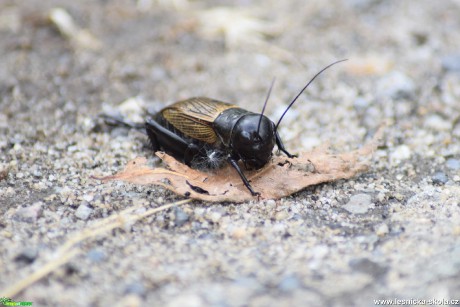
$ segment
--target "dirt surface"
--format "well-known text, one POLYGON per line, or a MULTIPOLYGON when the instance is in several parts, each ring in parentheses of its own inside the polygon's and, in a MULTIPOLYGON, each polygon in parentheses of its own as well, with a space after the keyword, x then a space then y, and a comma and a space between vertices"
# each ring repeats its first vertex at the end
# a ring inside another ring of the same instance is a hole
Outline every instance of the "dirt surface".
POLYGON ((378 1, 374 0, 312 1, 234 1, 231 7, 223 1, 151 0, 125 1, 0 1, 0 295, 42 306, 371 306, 375 299, 460 300, 460 14, 460 1, 378 1), (372 168, 360 177, 312 187, 279 201, 253 201, 241 204, 190 201, 157 211, 150 210, 182 199, 160 187, 148 187, 116 182, 102 183, 90 177, 113 175, 138 155, 147 157, 152 165, 159 163, 149 148, 146 136, 136 131, 106 126, 97 116, 101 113, 120 113, 132 120, 140 120, 144 108, 155 110, 175 101, 194 96, 207 96, 236 104, 259 113, 272 78, 277 78, 266 113, 275 121, 306 82, 323 67, 344 57, 348 62, 335 66, 317 79, 283 120, 280 134, 290 152, 310 150, 328 141, 337 152, 353 150, 370 138, 385 120, 389 123, 383 145, 376 151, 372 168))

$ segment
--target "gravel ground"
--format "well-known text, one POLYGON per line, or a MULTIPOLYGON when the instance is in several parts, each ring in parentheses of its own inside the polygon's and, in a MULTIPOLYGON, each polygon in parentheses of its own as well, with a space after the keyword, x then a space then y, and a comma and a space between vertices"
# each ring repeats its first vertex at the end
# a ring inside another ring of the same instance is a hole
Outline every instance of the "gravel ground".
POLYGON ((370 0, 296 1, 234 1, 239 6, 226 6, 225 1, 149 0, 129 1, 23 1, 3 0, 0 4, 0 136, 0 295, 8 295, 17 301, 31 301, 36 306, 374 306, 374 299, 460 299, 460 18, 460 1, 384 1, 370 0), (132 222, 125 210, 133 207, 135 215, 181 199, 162 188, 112 182, 103 184, 90 177, 114 174, 136 156, 148 156, 153 166, 158 162, 149 149, 146 137, 135 131, 105 126, 97 116, 103 112, 119 112, 136 121, 144 108, 158 109, 177 100, 199 95, 236 103, 252 111, 260 111, 271 78, 277 79, 266 114, 276 120, 292 98, 313 75, 328 63, 345 58, 350 60, 327 71, 308 90, 282 123, 281 136, 292 152, 308 150, 328 141, 338 153, 356 148, 370 138, 384 121, 389 122, 384 143, 376 152, 371 170, 356 178, 313 187, 279 201, 267 200, 240 204, 188 202, 132 222), (32 282, 36 271, 44 275, 30 286, 9 288, 22 280, 32 282), (120 228, 102 230, 101 222, 112 217, 120 228))

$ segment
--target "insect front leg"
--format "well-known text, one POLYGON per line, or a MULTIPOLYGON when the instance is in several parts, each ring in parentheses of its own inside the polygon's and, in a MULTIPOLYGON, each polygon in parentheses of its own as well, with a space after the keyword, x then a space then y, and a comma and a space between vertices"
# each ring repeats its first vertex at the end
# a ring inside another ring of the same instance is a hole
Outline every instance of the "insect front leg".
POLYGON ((229 156, 227 160, 231 165, 238 173, 244 184, 250 192, 251 192, 252 196, 258 196, 261 194, 259 193, 254 191, 252 187, 244 174, 238 164, 238 160, 234 157, 233 156, 229 156))
POLYGON ((297 155, 293 155, 288 152, 284 146, 284 145, 277 131, 276 130, 275 135, 276 143, 279 150, 286 154, 289 158, 293 158, 298 156, 297 155))

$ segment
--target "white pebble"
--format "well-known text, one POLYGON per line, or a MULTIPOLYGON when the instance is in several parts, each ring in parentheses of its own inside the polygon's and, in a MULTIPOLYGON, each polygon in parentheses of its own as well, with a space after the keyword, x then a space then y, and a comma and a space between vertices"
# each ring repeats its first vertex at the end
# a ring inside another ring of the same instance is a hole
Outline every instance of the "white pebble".
POLYGON ((399 145, 401 146, 397 146, 390 154, 390 160, 392 164, 397 164, 404 160, 406 160, 410 158, 411 156, 411 149, 406 145, 399 145))
POLYGON ((374 207, 372 203, 372 198, 370 195, 366 194, 356 194, 351 197, 349 201, 343 208, 349 212, 355 214, 363 214, 367 212, 370 209, 374 207))
POLYGON ((76 217, 82 220, 87 220, 92 212, 94 210, 89 207, 83 204, 79 206, 76 211, 75 214, 76 217))
POLYGON ((389 233, 389 228, 387 224, 380 224, 380 225, 376 227, 375 231, 378 236, 381 237, 382 237, 389 233))

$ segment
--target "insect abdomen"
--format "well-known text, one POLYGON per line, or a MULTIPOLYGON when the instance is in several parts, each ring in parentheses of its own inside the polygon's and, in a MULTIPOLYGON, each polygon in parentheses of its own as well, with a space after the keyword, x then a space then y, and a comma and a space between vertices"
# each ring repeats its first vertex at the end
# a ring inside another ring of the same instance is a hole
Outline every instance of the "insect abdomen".
POLYGON ((213 169, 220 168, 225 161, 226 153, 225 148, 222 148, 216 144, 211 144, 189 137, 176 128, 159 112, 146 121, 146 128, 153 150, 156 151, 162 150, 174 157, 176 159, 194 168, 203 169, 213 169))

